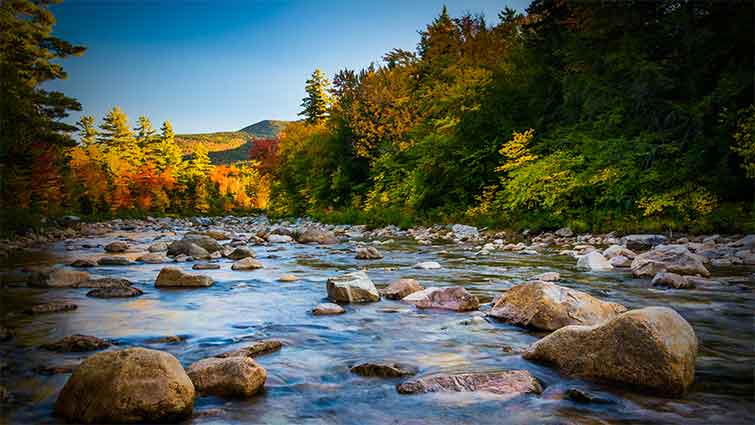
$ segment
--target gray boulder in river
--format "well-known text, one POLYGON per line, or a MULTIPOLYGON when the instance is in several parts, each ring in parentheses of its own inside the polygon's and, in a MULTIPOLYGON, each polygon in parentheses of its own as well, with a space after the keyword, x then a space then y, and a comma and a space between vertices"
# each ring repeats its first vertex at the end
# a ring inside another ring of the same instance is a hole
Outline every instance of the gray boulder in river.
POLYGON ((602 301, 583 292, 557 285, 549 282, 534 281, 514 286, 505 293, 488 313, 489 316, 517 325, 543 330, 552 331, 568 325, 595 325, 611 319, 627 310, 624 306, 615 303, 602 301))
POLYGON ((697 338, 690 324, 675 311, 665 307, 650 307, 642 309, 628 311, 605 323, 593 326, 567 326, 559 329, 530 346, 523 354, 524 359, 539 361, 554 365, 564 374, 590 379, 614 382, 648 388, 662 395, 679 396, 685 393, 694 380, 696 355, 698 346, 697 338))
POLYGON ((141 423, 178 422, 192 416, 195 393, 194 386, 178 360, 169 353, 141 348, 130 348, 125 350, 102 352, 89 357, 75 370, 61 391, 55 404, 55 415, 73 423, 141 423))
POLYGON ((336 302, 354 303, 367 302, 375 302, 380 300, 380 296, 378 290, 365 272, 358 271, 327 279, 326 288, 330 300, 336 302))
POLYGON ((251 358, 244 356, 231 356, 233 357, 216 358, 218 357, 204 359, 194 363, 187 368, 187 372, 197 391, 204 395, 212 395, 235 398, 240 397, 250 397, 261 390, 267 378, 266 370, 251 358))
POLYGON ((684 275, 693 275, 710 276, 710 272, 706 269, 700 256, 692 253, 684 245, 666 245, 657 247, 653 250, 639 255, 632 261, 631 268, 633 275, 637 277, 652 277, 661 272, 669 272, 684 275))

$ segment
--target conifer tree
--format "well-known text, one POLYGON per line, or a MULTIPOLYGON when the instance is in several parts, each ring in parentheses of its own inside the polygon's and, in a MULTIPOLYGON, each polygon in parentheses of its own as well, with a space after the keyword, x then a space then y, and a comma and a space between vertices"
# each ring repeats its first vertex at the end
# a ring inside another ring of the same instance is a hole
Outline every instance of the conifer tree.
POLYGON ((304 109, 298 115, 304 116, 306 121, 310 123, 318 123, 322 121, 328 116, 328 112, 332 102, 331 96, 328 92, 330 83, 319 68, 312 73, 311 78, 306 81, 305 89, 308 95, 302 101, 301 105, 304 109))
POLYGON ((79 130, 78 130, 80 137, 81 144, 86 147, 93 145, 96 141, 97 133, 95 126, 95 121, 93 116, 89 115, 85 115, 80 118, 76 124, 79 130))
POLYGON ((208 152, 205 146, 199 143, 195 148, 193 158, 192 158, 190 167, 195 177, 202 178, 207 177, 212 167, 211 161, 209 157, 208 152))
POLYGON ((113 151, 132 165, 137 165, 143 161, 143 154, 128 124, 128 117, 117 105, 104 117, 103 122, 100 126, 101 130, 98 141, 106 146, 106 150, 113 151))
POLYGON ((151 143, 155 141, 156 132, 153 127, 151 121, 145 116, 139 116, 138 121, 138 125, 134 130, 136 133, 136 139, 137 143, 142 149, 146 149, 151 143))
POLYGON ((154 145, 153 149, 150 153, 159 171, 163 171, 170 168, 178 172, 183 161, 181 149, 175 141, 175 135, 170 121, 164 121, 161 127, 161 134, 159 144, 154 145))

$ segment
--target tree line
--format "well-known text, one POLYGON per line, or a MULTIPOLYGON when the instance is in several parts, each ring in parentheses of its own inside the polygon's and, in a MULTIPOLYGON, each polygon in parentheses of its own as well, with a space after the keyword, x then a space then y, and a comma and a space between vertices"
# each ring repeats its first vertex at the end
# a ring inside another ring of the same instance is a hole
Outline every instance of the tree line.
POLYGON ((481 224, 531 228, 553 228, 567 224, 578 230, 752 230, 755 156, 753 90, 753 3, 746 1, 712 2, 678 0, 593 2, 558 0, 534 0, 525 14, 506 8, 492 26, 482 16, 466 15, 453 19, 445 9, 421 33, 416 51, 393 49, 380 62, 358 71, 346 69, 335 73, 331 83, 318 69, 307 82, 302 121, 289 126, 281 137, 270 208, 281 215, 311 214, 335 220, 366 220, 374 223, 465 220, 481 224))

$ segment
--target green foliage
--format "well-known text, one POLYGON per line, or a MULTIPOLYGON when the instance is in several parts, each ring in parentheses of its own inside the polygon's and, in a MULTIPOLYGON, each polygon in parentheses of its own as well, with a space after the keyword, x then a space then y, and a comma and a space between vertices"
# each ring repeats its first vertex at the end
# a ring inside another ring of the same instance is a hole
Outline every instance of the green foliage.
POLYGON ((269 139, 278 137, 285 129, 292 121, 278 120, 263 120, 239 130, 239 132, 244 132, 256 138, 269 139))
POLYGON ((301 107, 304 109, 298 114, 304 117, 308 123, 313 124, 323 121, 327 116, 332 100, 328 92, 330 84, 326 77, 318 67, 306 82, 305 89, 308 95, 302 101, 301 107))

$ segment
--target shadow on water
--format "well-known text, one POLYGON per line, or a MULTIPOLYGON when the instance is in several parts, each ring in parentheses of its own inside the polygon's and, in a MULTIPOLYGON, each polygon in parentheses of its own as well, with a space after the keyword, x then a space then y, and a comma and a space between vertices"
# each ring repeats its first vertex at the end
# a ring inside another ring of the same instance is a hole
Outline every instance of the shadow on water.
MULTIPOLYGON (((243 347, 253 340, 271 338, 283 341, 283 350, 256 359, 269 371, 265 392, 249 400, 229 402, 212 397, 198 398, 195 410, 203 413, 189 423, 420 424, 494 423, 599 424, 669 423, 680 424, 751 423, 753 410, 753 311, 755 299, 751 286, 718 284, 687 291, 658 290, 624 272, 590 273, 576 271, 574 259, 551 254, 535 255, 496 252, 480 258, 467 248, 451 245, 427 246, 399 242, 380 248, 386 258, 373 261, 354 260, 354 246, 346 244, 326 247, 287 244, 254 248, 265 269, 248 272, 232 272, 228 260, 220 260, 221 269, 203 271, 218 282, 210 288, 187 290, 159 290, 152 285, 161 265, 112 266, 90 269, 94 275, 126 277, 145 293, 134 299, 94 299, 85 297, 86 289, 47 290, 21 287, 4 288, 0 293, 3 325, 15 328, 16 338, 1 344, 3 384, 16 395, 16 402, 0 412, 0 423, 57 423, 51 414, 55 398, 70 374, 45 375, 33 371, 36 366, 74 365, 84 359, 87 353, 56 354, 39 350, 39 345, 76 333, 109 338, 119 347, 142 346, 168 351, 186 365, 202 358, 243 347), (314 317, 309 310, 325 299, 325 281, 328 277, 364 267, 379 288, 398 278, 414 278, 426 286, 462 285, 486 302, 536 274, 555 270, 563 276, 560 284, 633 308, 657 305, 673 307, 692 324, 700 342, 696 381, 689 395, 681 399, 665 399, 622 388, 563 377, 553 369, 523 360, 519 353, 544 334, 489 320, 469 321, 473 314, 422 310, 394 301, 345 306, 345 315, 314 317), (446 394, 400 395, 394 388, 402 379, 366 378, 352 374, 349 367, 364 361, 392 361, 412 367, 422 376, 444 373, 491 371, 518 368, 530 370, 545 387, 544 395, 519 397, 509 400, 485 394, 446 394), (80 306, 76 311, 35 316, 13 314, 33 304, 55 300, 72 301, 80 306), (580 404, 564 399, 564 391, 575 386, 600 396, 604 403, 580 404), (444 267, 440 270, 415 270, 412 265, 422 261, 439 261, 444 267), (289 272, 302 278, 285 284, 276 280, 289 272), (174 340, 161 340, 166 336, 180 336, 174 340)), ((52 264, 101 253, 101 249, 58 244, 49 251, 11 260, 18 265, 52 264)), ((738 268, 714 270, 714 278, 749 274, 751 270, 738 268)), ((191 272, 191 263, 177 263, 183 269, 191 272)), ((139 236, 138 243, 149 243, 151 238, 139 236)), ((94 247, 105 239, 92 241, 94 247)))

